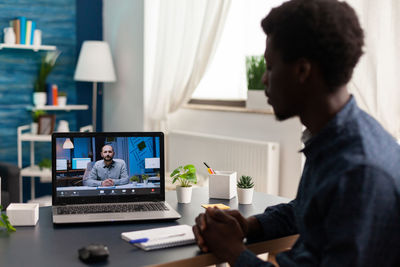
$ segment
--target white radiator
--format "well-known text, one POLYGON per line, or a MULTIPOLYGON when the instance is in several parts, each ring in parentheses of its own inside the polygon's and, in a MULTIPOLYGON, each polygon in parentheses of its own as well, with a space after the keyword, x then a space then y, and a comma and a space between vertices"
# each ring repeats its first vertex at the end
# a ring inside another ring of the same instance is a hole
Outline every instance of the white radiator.
POLYGON ((255 191, 278 195, 279 189, 279 143, 270 142, 256 141, 222 136, 180 131, 170 131, 167 136, 167 149, 166 154, 167 170, 171 171, 179 166, 189 164, 194 164, 198 172, 206 176, 208 175, 206 168, 202 162, 206 162, 209 166, 215 170, 224 171, 237 171, 237 179, 242 175, 248 175, 254 178, 255 186, 255 191))

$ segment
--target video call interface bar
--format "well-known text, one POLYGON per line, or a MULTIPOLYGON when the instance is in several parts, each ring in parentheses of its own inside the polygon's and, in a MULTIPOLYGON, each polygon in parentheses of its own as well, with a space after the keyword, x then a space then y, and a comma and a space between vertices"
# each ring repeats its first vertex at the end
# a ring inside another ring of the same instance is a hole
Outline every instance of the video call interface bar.
POLYGON ((130 188, 118 189, 110 187, 111 188, 98 188, 95 190, 63 190, 57 191, 57 195, 61 197, 65 197, 92 196, 114 196, 120 195, 118 196, 129 195, 141 195, 160 194, 160 189, 159 187, 155 188, 130 188))

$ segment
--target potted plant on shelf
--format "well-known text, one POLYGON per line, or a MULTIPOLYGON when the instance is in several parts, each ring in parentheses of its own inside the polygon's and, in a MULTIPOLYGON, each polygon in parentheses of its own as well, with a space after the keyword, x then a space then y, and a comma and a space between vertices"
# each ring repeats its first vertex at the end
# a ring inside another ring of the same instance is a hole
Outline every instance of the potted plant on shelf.
POLYGON ((131 177, 130 180, 132 182, 133 186, 136 186, 139 181, 139 177, 135 175, 131 177))
POLYGON ((248 91, 246 105, 247 108, 256 109, 264 109, 268 106, 267 103, 266 97, 264 92, 265 86, 262 82, 262 77, 266 70, 266 64, 263 56, 247 56, 246 59, 247 81, 248 87, 248 91))
POLYGON ((66 106, 67 100, 67 93, 63 91, 59 91, 61 92, 58 92, 57 100, 58 106, 66 106))
POLYGON ((33 122, 31 124, 31 133, 36 135, 37 133, 38 135, 38 121, 40 116, 46 114, 46 112, 42 110, 36 110, 32 112, 32 118, 33 122))
POLYGON ((251 176, 242 175, 238 181, 237 184, 237 192, 238 200, 239 204, 251 204, 252 202, 253 195, 254 189, 254 184, 251 176))
POLYGON ((176 189, 178 202, 181 203, 190 203, 191 201, 192 189, 192 185, 190 184, 197 184, 196 170, 195 166, 190 164, 185 166, 180 166, 177 168, 171 173, 172 183, 179 181, 179 185, 177 185, 176 189))
POLYGON ((61 52, 58 51, 52 51, 54 52, 49 52, 43 57, 42 57, 39 69, 37 78, 34 84, 34 87, 33 102, 35 106, 43 106, 45 105, 47 100, 46 85, 46 80, 48 76, 55 66, 56 61, 61 52))
POLYGON ((140 177, 142 177, 142 180, 145 185, 147 185, 148 181, 149 175, 144 174, 140 177))
POLYGON ((52 163, 50 159, 46 158, 42 159, 38 164, 38 165, 41 170, 44 169, 51 169, 51 163, 52 163))

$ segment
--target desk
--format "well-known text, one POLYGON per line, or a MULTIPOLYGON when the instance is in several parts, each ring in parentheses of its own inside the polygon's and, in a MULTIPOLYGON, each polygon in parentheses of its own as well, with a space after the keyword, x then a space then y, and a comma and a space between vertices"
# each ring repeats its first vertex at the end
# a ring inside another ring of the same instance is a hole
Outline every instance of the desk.
MULTIPOLYGON (((229 201, 208 198, 208 188, 193 188, 192 204, 178 204, 175 191, 166 192, 166 201, 182 215, 181 219, 174 221, 142 222, 116 223, 83 225, 53 226, 51 218, 51 207, 40 207, 39 223, 34 227, 16 227, 17 231, 10 234, 0 233, 0 266, 55 266, 59 267, 88 266, 79 260, 77 250, 83 246, 92 243, 101 243, 107 245, 110 251, 108 262, 96 266, 139 266, 160 264, 177 261, 181 261, 182 266, 198 266, 202 264, 210 264, 216 259, 210 254, 201 254, 196 244, 146 252, 135 247, 122 240, 120 236, 121 232, 184 224, 193 225, 195 217, 204 210, 200 205, 206 203, 225 203, 235 210, 238 206, 236 197, 229 201), (199 260, 194 263, 184 262, 188 259, 199 260)), ((288 199, 255 192, 253 205, 240 205, 239 209, 246 217, 263 211, 267 206, 289 201, 288 199)), ((284 239, 284 242, 293 242, 293 239, 284 239)))

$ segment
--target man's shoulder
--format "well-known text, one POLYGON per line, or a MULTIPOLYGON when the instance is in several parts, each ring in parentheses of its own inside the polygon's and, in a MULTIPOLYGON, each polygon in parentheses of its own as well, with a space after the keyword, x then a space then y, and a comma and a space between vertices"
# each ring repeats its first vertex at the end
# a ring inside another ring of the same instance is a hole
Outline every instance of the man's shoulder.
POLYGON ((121 159, 112 159, 119 164, 125 164, 125 161, 121 159))
POLYGON ((94 167, 103 166, 104 164, 104 160, 99 160, 94 163, 94 167))

